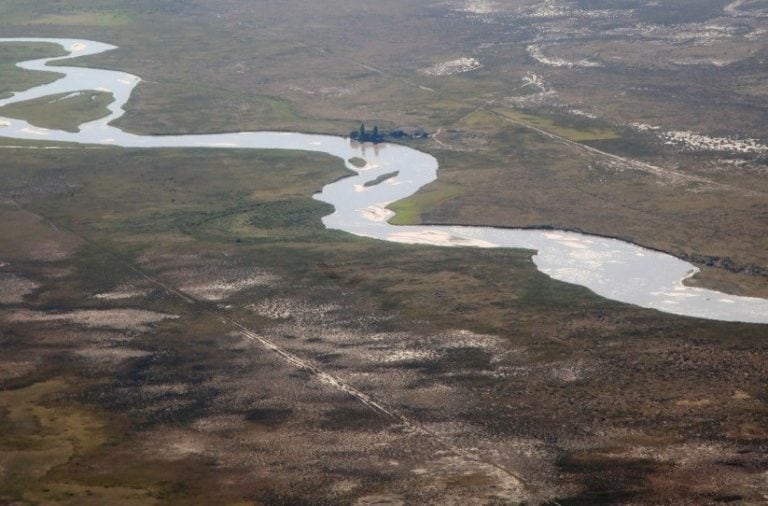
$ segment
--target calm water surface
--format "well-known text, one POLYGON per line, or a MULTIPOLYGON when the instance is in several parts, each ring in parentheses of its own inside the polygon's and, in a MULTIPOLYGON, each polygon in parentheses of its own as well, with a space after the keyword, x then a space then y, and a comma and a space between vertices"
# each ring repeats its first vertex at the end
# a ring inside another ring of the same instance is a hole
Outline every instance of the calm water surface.
POLYGON ((47 63, 77 56, 91 55, 114 49, 111 45, 86 40, 29 38, 0 39, 0 42, 48 42, 60 45, 70 52, 68 56, 42 59, 19 63, 20 67, 31 70, 51 70, 64 74, 58 81, 22 92, 0 101, 0 106, 55 94, 94 90, 112 93, 115 98, 107 117, 81 125, 78 134, 37 128, 21 120, 0 117, 0 137, 120 146, 131 148, 180 148, 279 149, 321 152, 340 157, 356 175, 326 185, 314 198, 333 205, 336 211, 322 219, 326 227, 386 241, 454 247, 458 246, 526 248, 538 251, 533 259, 539 270, 557 280, 584 286, 609 299, 676 314, 716 320, 768 323, 768 300, 728 295, 716 291, 683 286, 682 281, 697 271, 693 265, 674 257, 617 240, 569 232, 456 226, 392 226, 385 221, 393 214, 385 209, 386 205, 411 195, 437 177, 438 163, 431 155, 400 145, 388 144, 364 146, 339 137, 296 133, 264 132, 243 132, 226 134, 143 136, 125 132, 109 124, 124 113, 123 107, 140 81, 139 77, 122 72, 74 67, 46 67, 47 63), (371 187, 365 187, 364 183, 398 170, 398 176, 371 187), (347 161, 353 157, 362 157, 369 163, 363 169, 356 168, 347 161))

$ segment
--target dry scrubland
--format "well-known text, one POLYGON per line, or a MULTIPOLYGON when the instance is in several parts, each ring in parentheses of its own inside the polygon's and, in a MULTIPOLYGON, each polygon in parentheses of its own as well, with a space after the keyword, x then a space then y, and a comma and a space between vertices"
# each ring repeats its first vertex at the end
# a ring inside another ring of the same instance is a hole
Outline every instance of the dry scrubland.
MULTIPOLYGON (((768 495, 766 330, 760 326, 705 322, 619 305, 537 274, 526 251, 450 250, 379 243, 321 229, 325 206, 310 199, 312 191, 345 173, 338 159, 298 153, 179 150, 139 151, 64 146, 60 150, 1 149, 35 144, 4 140, 0 142, 0 495, 2 503, 127 504, 504 504, 552 500, 560 504, 763 503, 768 495)), ((434 153, 442 163, 439 181, 397 206, 400 221, 577 228, 622 237, 714 265, 699 281, 737 292, 765 294, 765 155, 765 17, 758 2, 628 2, 618 9, 606 2, 368 2, 354 6, 335 2, 13 1, 0 1, 0 36, 74 36, 111 42, 122 48, 86 62, 132 72, 145 78, 120 126, 145 133, 288 129, 346 134, 360 120, 386 126, 417 125, 436 134, 414 146, 434 153)), ((52 78, 13 70, 12 62, 50 52, 40 45, 0 45, 0 94, 52 78)), ((42 121, 98 117, 101 109, 63 101, 42 121)), ((35 103, 14 112, 35 120, 35 103)))

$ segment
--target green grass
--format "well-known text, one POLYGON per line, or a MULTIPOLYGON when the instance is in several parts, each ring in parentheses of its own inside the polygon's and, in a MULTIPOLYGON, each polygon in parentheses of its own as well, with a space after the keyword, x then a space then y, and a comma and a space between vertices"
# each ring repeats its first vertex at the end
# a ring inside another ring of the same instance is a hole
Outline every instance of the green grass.
POLYGON ((367 164, 366 160, 363 159, 359 157, 354 157, 349 159, 349 163, 358 168, 361 168, 366 166, 367 164))
POLYGON ((167 83, 145 82, 134 92, 126 114, 116 122, 117 126, 132 131, 143 133, 194 133, 227 132, 243 130, 258 130, 255 126, 241 129, 236 121, 258 122, 263 125, 270 125, 277 130, 288 130, 306 122, 288 101, 269 96, 234 93, 221 88, 187 83, 167 83), (144 109, 154 111, 158 114, 153 117, 144 113, 144 109), (190 104, 206 103, 206 107, 190 107, 190 104))
POLYGON ((65 93, 12 104, 0 108, 0 116, 25 120, 35 126, 50 129, 77 132, 81 124, 107 116, 109 112, 108 107, 114 100, 112 94, 108 93, 88 90, 74 94, 65 93))
POLYGON ((58 26, 66 28, 73 27, 109 28, 122 26, 130 21, 130 10, 125 8, 125 3, 118 0, 104 0, 96 2, 79 2, 75 0, 65 0, 59 1, 53 6, 48 2, 41 0, 31 0, 21 4, 12 0, 0 0, 0 25, 12 26, 16 27, 25 25, 30 27, 45 26, 49 28, 53 26, 58 26))
POLYGON ((388 221, 394 225, 408 225, 421 223, 423 214, 432 209, 449 200, 457 198, 463 193, 463 189, 458 186, 443 186, 437 190, 424 190, 406 199, 389 204, 388 208, 397 214, 388 221))
POLYGON ((576 142, 583 142, 618 139, 622 136, 617 132, 609 128, 591 127, 586 126, 580 127, 568 125, 564 123, 563 118, 559 118, 540 114, 535 114, 509 109, 495 109, 494 111, 511 120, 521 122, 560 136, 576 142))
POLYGON ((0 98, 9 96, 13 92, 23 91, 32 87, 49 83, 61 76, 53 72, 30 72, 17 67, 16 63, 37 58, 66 55, 61 47, 53 44, 39 43, 1 43, 0 48, 0 98))
POLYGON ((70 27, 80 27, 84 26, 91 27, 98 27, 113 28, 126 25, 130 22, 130 17, 124 13, 108 13, 88 11, 83 11, 69 14, 50 14, 41 16, 33 20, 29 21, 29 25, 52 25, 70 27))

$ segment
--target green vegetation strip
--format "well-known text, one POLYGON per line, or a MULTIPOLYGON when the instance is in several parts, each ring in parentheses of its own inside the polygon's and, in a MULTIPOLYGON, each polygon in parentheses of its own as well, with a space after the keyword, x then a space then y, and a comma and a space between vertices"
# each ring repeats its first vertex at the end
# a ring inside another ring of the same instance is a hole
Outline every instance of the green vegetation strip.
POLYGON ((494 111, 511 120, 538 128, 576 142, 580 142, 618 139, 622 135, 609 128, 595 127, 578 124, 575 122, 571 123, 570 118, 564 118, 534 114, 508 109, 495 109, 494 111))
POLYGON ((0 98, 7 97, 13 93, 52 82, 62 75, 52 72, 33 72, 21 69, 15 65, 19 62, 38 58, 60 56, 66 54, 61 47, 53 44, 43 43, 28 44, 24 43, 2 43, 0 47, 0 98))
POLYGON ((376 186, 382 183, 399 175, 399 171, 395 171, 393 172, 385 173, 372 180, 365 183, 364 186, 367 187, 371 187, 376 186))
POLYGON ((388 221, 394 225, 407 225, 420 224, 422 214, 430 210, 438 207, 441 203, 459 196, 462 192, 461 188, 457 186, 448 186, 435 191, 422 191, 406 199, 392 203, 387 207, 397 214, 388 221))
POLYGON ((0 108, 0 116, 25 120, 38 127, 73 132, 77 132, 81 124, 107 116, 109 112, 108 107, 114 100, 111 93, 91 91, 53 95, 32 100, 13 104, 0 108))

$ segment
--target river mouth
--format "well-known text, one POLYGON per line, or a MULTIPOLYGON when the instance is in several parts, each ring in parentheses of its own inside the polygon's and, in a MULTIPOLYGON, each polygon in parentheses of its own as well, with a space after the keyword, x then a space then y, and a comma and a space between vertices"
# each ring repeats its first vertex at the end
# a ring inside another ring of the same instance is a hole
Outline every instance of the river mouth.
MULTIPOLYGON (((385 208, 389 204, 412 195, 437 178, 438 161, 430 155, 402 145, 380 144, 375 148, 339 137, 286 132, 242 132, 219 134, 141 136, 122 131, 110 124, 125 113, 123 109, 141 78, 124 72, 56 65, 54 70, 65 75, 59 79, 0 100, 0 106, 57 94, 89 90, 113 93, 114 98, 106 117, 80 125, 80 132, 68 132, 35 127, 26 121, 0 117, 0 137, 134 148, 281 149, 320 152, 340 158, 355 175, 328 184, 313 197, 334 206, 334 212, 322 219, 326 227, 360 236, 393 242, 447 247, 522 248, 536 251, 533 260, 540 271, 557 280, 583 286, 608 299, 679 315, 716 320, 768 324, 768 299, 727 295, 717 291, 685 286, 683 281, 698 271, 692 264, 666 254, 614 239, 556 230, 507 229, 488 227, 423 225, 398 227, 387 222, 393 213, 385 208)), ((113 50, 116 46, 85 40, 37 38, 12 38, 0 42, 46 42, 58 44, 68 51, 68 55, 18 63, 20 67, 29 70, 51 70, 47 63, 113 50)))

